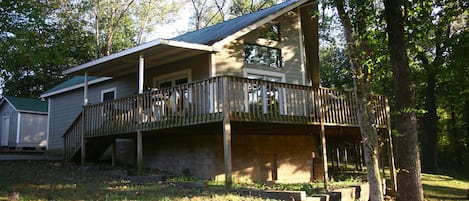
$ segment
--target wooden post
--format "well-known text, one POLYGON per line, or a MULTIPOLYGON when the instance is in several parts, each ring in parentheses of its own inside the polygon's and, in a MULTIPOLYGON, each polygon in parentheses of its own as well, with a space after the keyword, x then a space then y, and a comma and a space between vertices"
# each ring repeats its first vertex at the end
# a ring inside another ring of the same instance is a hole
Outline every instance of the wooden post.
POLYGON ((343 155, 344 161, 344 166, 345 168, 343 169, 347 170, 348 161, 348 157, 347 154, 348 156, 347 149, 347 144, 344 144, 344 157, 343 155))
POLYGON ((81 159, 80 157, 81 161, 80 162, 81 166, 84 166, 86 161, 86 141, 85 134, 86 128, 85 121, 86 123, 85 118, 86 111, 87 110, 83 109, 82 114, 82 124, 81 142, 81 154, 80 152, 81 159))
POLYGON ((224 117, 223 120, 223 137, 224 155, 224 159, 225 179, 225 188, 231 188, 232 184, 232 163, 231 142, 231 134, 230 113, 230 106, 228 86, 228 77, 224 77, 223 80, 224 89, 223 94, 223 101, 224 99, 223 108, 224 117))
POLYGON ((385 101, 386 107, 387 128, 387 135, 388 141, 387 139, 388 158, 390 170, 391 184, 391 194, 394 198, 397 194, 397 187, 398 189, 397 183, 396 172, 394 158, 393 152, 392 137, 391 123, 390 110, 388 99, 386 97, 385 101))
POLYGON ((143 131, 139 130, 137 132, 137 175, 141 176, 142 174, 143 176, 143 170, 142 149, 142 132, 143 131))
POLYGON ((86 141, 85 134, 86 128, 85 121, 86 123, 85 114, 85 106, 89 105, 88 104, 88 73, 89 72, 85 71, 84 78, 84 83, 83 90, 84 88, 83 95, 83 107, 84 105, 82 112, 82 124, 81 143, 81 159, 80 163, 83 167, 85 165, 86 161, 86 141))
POLYGON ((89 86, 88 81, 88 72, 86 71, 84 75, 84 90, 83 99, 84 97, 83 104, 84 106, 88 105, 88 84, 89 86))
POLYGON ((315 93, 317 94, 316 99, 318 102, 319 111, 320 117, 320 138, 322 155, 322 159, 324 174, 324 187, 327 193, 329 191, 328 186, 329 181, 328 180, 328 173, 327 154, 326 140, 325 133, 325 118, 324 114, 322 100, 323 102, 323 98, 320 87, 316 89, 319 90, 315 93))
MULTIPOLYGON (((140 128, 137 131, 137 137, 136 135, 137 141, 137 175, 143 175, 143 162, 142 141, 142 132, 140 128)), ((140 54, 139 57, 138 78, 138 91, 139 95, 144 93, 144 59, 143 54, 140 54)), ((138 116, 137 116, 139 126, 142 122, 142 112, 143 103, 140 96, 137 97, 138 112, 138 116)))
POLYGON ((112 149, 112 167, 115 167, 116 163, 116 142, 115 138, 112 144, 111 143, 112 149))

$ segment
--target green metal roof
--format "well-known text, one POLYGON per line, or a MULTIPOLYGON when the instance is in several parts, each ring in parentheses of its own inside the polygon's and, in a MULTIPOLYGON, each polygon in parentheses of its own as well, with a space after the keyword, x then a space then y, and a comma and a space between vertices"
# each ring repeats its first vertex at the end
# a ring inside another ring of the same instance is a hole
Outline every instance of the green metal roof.
POLYGON ((18 111, 23 111, 36 112, 47 113, 48 111, 48 105, 47 101, 43 101, 36 99, 18 97, 8 96, 4 96, 4 100, 5 99, 18 111))
POLYGON ((287 7, 299 1, 297 0, 288 0, 284 2, 273 6, 269 8, 263 9, 256 12, 235 18, 227 21, 204 28, 196 31, 190 32, 173 38, 170 40, 182 41, 192 43, 196 43, 200 44, 211 45, 231 35, 268 16, 277 12, 282 9, 287 7))
MULTIPOLYGON (((84 82, 84 76, 74 76, 74 77, 64 82, 63 82, 56 86, 50 89, 43 94, 45 94, 49 93, 70 87, 80 84, 83 84, 84 82)), ((91 81, 97 79, 102 77, 92 76, 88 76, 88 81, 91 81)))

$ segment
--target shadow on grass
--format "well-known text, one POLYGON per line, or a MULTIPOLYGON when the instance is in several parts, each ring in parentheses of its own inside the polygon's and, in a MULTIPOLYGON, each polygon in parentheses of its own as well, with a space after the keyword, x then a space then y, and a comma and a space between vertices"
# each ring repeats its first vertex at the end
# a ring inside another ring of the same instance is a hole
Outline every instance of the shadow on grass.
POLYGON ((425 193, 425 198, 427 198, 437 200, 469 200, 466 196, 467 196, 467 190, 456 188, 446 187, 433 185, 423 184, 423 186, 425 193))

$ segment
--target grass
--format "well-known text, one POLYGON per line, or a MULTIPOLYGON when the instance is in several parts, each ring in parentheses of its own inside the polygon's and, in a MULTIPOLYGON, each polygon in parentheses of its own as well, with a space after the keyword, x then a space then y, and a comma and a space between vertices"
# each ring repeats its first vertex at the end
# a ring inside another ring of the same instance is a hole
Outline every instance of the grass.
MULTIPOLYGON (((260 201, 265 199, 253 197, 242 196, 224 191, 220 183, 208 182, 209 187, 203 188, 176 187, 172 182, 189 181, 201 181, 182 177, 171 178, 168 182, 154 182, 150 181, 136 182, 102 175, 102 172, 94 170, 88 171, 77 166, 61 163, 29 161, 8 162, 2 161, 0 165, 0 200, 8 200, 10 195, 18 193, 20 200, 164 200, 189 200, 193 201, 202 200, 260 201)), ((467 200, 466 195, 469 188, 469 180, 460 179, 444 175, 428 174, 422 174, 425 199, 429 201, 452 200, 467 200)), ((264 184, 260 183, 248 184, 235 184, 233 188, 250 188, 266 190, 302 190, 310 194, 317 194, 324 193, 322 189, 322 182, 314 182, 299 184, 264 184)), ((363 172, 347 172, 348 173, 333 176, 332 189, 359 184, 364 178, 363 172)))
POLYGON ((212 200, 251 201, 266 200, 259 198, 242 196, 221 191, 212 191, 208 188, 184 188, 175 186, 170 182, 152 182, 136 183, 128 180, 102 176, 99 171, 87 171, 71 165, 64 165, 60 163, 42 162, 30 162, 26 161, 16 162, 6 162, 2 161, 0 164, 0 200, 8 200, 11 195, 15 193, 19 195, 20 200, 164 200, 189 200, 193 201, 202 200, 212 200))
POLYGON ((469 180, 458 179, 449 176, 432 174, 425 174, 425 172, 422 176, 422 180, 424 191, 425 200, 429 201, 452 200, 469 200, 467 197, 469 192, 469 180))

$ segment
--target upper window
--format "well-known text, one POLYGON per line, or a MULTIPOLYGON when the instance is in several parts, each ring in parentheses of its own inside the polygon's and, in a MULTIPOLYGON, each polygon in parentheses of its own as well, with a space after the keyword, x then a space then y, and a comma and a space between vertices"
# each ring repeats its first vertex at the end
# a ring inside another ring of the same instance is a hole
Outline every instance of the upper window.
POLYGON ((113 100, 115 99, 116 92, 116 88, 109 88, 111 89, 106 89, 101 91, 101 101, 103 102, 113 100))
POLYGON ((259 38, 262 38, 270 40, 279 41, 280 41, 280 26, 277 22, 277 24, 275 24, 266 28, 266 30, 262 31, 259 38))
POLYGON ((273 68, 281 68, 281 53, 280 49, 263 46, 251 44, 245 44, 244 51, 245 49, 245 63, 250 64, 255 64, 267 66, 273 68))
POLYGON ((156 77, 153 78, 153 87, 158 88, 158 89, 167 88, 171 87, 188 83, 191 81, 191 69, 185 69, 187 70, 183 70, 171 73, 156 77))

